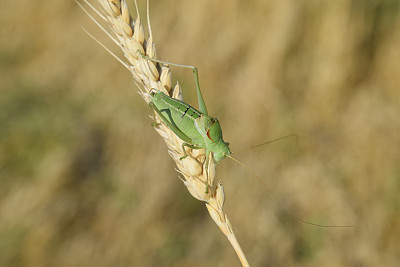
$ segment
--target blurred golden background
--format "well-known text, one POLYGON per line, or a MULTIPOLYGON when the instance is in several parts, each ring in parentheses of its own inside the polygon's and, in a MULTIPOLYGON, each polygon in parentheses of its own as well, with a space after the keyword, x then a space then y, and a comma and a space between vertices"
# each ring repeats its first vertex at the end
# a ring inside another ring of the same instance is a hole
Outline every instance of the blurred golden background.
MULTIPOLYGON (((201 88, 210 114, 220 119, 226 141, 230 142, 233 151, 292 133, 298 134, 299 140, 287 139, 236 155, 268 185, 268 190, 238 165, 228 159, 219 164, 217 176, 223 181, 227 198, 225 208, 240 243, 252 266, 397 266, 400 261, 400 5, 398 0, 276 1, 217 1, 151 0, 151 22, 159 58, 177 63, 194 65, 199 68, 201 88), (344 225, 353 224, 353 228, 320 228, 301 223, 286 213, 285 208, 313 223, 344 225), (272 191, 277 201, 269 196, 272 191)), ((150 110, 137 93, 129 73, 81 30, 82 25, 120 55, 119 51, 72 1, 50 1, 45 3, 23 0, 4 2, 0 11, 0 266, 240 266, 239 262, 228 242, 209 216, 204 204, 193 199, 178 178, 162 140, 151 127, 150 110)), ((186 102, 198 105, 191 70, 173 68, 173 77, 181 83, 186 102)), ((145 1, 139 0, 140 11, 145 19, 145 1)), ((135 13, 133 1, 128 1, 131 13, 135 13)))

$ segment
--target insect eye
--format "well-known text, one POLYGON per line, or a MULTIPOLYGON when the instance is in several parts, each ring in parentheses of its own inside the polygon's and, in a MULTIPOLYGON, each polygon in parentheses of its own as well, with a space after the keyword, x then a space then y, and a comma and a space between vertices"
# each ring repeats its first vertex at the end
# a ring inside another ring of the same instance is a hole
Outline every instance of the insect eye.
POLYGON ((149 93, 150 95, 150 96, 154 97, 156 93, 155 90, 151 89, 149 93))

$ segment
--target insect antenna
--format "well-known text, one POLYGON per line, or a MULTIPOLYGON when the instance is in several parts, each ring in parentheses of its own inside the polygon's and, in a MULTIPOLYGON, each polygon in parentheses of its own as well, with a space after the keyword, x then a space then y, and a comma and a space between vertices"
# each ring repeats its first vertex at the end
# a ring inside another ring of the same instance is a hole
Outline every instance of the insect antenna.
POLYGON ((292 138, 292 137, 296 139, 296 144, 298 144, 298 135, 296 134, 292 134, 285 136, 272 140, 256 145, 245 148, 235 152, 232 152, 232 154, 236 154, 248 150, 259 147, 263 146, 267 144, 268 144, 288 138, 292 138))
MULTIPOLYGON (((283 206, 283 210, 288 214, 296 219, 301 222, 314 226, 326 228, 348 228, 355 227, 352 225, 325 225, 321 224, 313 223, 301 218, 300 217, 296 215, 288 209, 284 207, 283 206)), ((231 159, 237 163, 242 167, 250 174, 258 180, 265 188, 272 199, 277 203, 279 202, 277 197, 276 197, 262 180, 244 164, 238 160, 229 155, 227 157, 231 159)))

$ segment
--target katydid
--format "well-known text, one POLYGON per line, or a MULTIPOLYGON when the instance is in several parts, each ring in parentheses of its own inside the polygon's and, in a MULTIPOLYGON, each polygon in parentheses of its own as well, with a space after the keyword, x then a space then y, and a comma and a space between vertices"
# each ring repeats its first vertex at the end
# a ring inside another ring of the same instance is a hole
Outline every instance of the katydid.
POLYGON ((194 74, 198 98, 199 110, 182 101, 170 97, 155 88, 150 91, 150 107, 158 114, 161 119, 183 142, 182 147, 184 154, 180 159, 184 159, 187 155, 185 147, 193 149, 200 149, 205 148, 206 152, 206 158, 205 165, 207 169, 209 162, 209 154, 212 153, 214 161, 217 165, 222 160, 231 154, 228 143, 223 140, 221 127, 218 119, 208 115, 206 106, 200 90, 197 68, 191 66, 171 63, 159 60, 153 59, 143 55, 140 51, 137 52, 145 59, 165 64, 192 69, 194 74))
MULTIPOLYGON (((180 158, 184 159, 187 155, 185 147, 196 149, 206 148, 206 168, 208 165, 209 153, 213 153, 213 158, 216 164, 217 164, 223 159, 231 154, 228 143, 223 140, 221 128, 218 119, 215 118, 208 115, 204 104, 203 109, 200 105, 200 112, 188 104, 184 102, 174 99, 155 89, 150 90, 150 97, 151 101, 149 105, 159 116, 164 123, 183 141, 182 148, 184 152, 184 156, 180 158)), ((199 95, 199 103, 201 100, 201 95, 199 95)))

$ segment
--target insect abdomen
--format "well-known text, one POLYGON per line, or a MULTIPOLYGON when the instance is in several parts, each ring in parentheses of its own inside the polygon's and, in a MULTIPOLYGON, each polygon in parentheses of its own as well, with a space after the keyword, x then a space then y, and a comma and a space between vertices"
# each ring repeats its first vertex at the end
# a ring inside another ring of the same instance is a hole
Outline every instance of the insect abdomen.
POLYGON ((176 99, 171 98, 162 93, 158 97, 153 100, 154 105, 162 112, 166 119, 167 119, 178 128, 186 135, 192 139, 197 139, 202 138, 200 134, 197 130, 194 124, 195 119, 199 118, 202 115, 200 111, 197 110, 193 107, 188 104, 183 102, 176 99))

